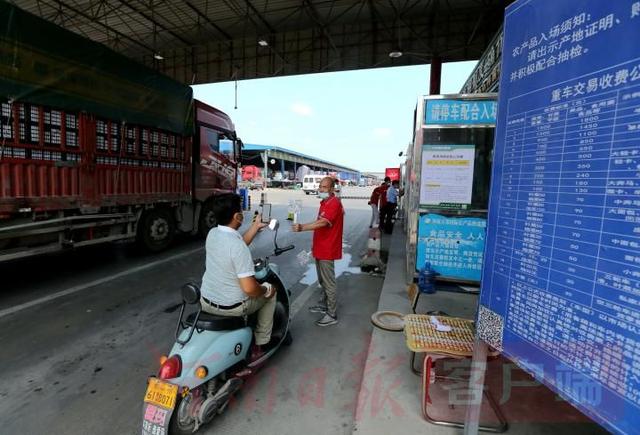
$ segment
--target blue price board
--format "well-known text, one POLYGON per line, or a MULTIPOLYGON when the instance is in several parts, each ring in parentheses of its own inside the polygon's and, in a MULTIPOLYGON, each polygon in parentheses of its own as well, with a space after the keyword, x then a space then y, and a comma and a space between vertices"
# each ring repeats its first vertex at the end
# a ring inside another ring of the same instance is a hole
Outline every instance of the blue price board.
POLYGON ((457 125, 469 125, 496 124, 497 105, 496 101, 490 100, 482 100, 426 99, 425 116, 425 124, 446 125, 454 124, 457 125))
POLYGON ((584 0, 580 1, 530 0, 514 2, 506 11, 500 95, 485 255, 478 322, 479 336, 509 356, 596 421, 615 433, 637 433, 640 426, 640 43, 640 2, 629 0, 584 0))
POLYGON ((486 234, 486 220, 482 218, 467 218, 449 217, 429 213, 420 216, 418 227, 418 237, 416 266, 418 270, 424 266, 425 261, 429 261, 433 269, 444 277, 462 280, 475 281, 480 281, 486 234))

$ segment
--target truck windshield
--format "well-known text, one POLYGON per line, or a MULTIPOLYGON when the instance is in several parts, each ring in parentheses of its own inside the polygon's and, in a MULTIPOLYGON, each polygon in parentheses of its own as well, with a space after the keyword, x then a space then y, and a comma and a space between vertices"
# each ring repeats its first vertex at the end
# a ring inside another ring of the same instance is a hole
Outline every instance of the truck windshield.
POLYGON ((235 162, 234 141, 228 139, 225 134, 204 126, 200 126, 201 138, 202 143, 206 143, 209 149, 214 152, 223 154, 228 159, 235 162))
POLYGON ((227 140, 225 136, 221 136, 220 145, 219 149, 222 154, 226 156, 229 160, 235 161, 234 156, 234 142, 228 139, 227 140))
POLYGON ((238 155, 236 149, 235 141, 228 138, 225 134, 220 132, 216 132, 217 136, 218 134, 219 144, 218 148, 216 151, 222 154, 231 161, 236 161, 235 156, 238 155))
POLYGON ((200 132, 201 137, 200 138, 202 143, 206 143, 210 150, 216 152, 220 152, 220 137, 219 133, 212 129, 205 127, 200 127, 200 132))

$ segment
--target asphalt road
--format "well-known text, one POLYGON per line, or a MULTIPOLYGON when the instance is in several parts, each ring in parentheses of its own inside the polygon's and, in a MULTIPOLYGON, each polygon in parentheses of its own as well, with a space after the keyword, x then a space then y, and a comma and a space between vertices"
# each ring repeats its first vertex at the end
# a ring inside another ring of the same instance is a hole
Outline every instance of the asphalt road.
MULTIPOLYGON (((0 362, 0 434, 140 434, 142 402, 147 376, 157 371, 159 357, 168 352, 173 342, 177 312, 171 309, 180 301, 179 287, 188 280, 200 281, 204 262, 203 240, 182 238, 167 252, 144 256, 125 244, 97 247, 0 265, 0 362)), ((366 247, 369 210, 364 199, 345 199, 344 259, 337 265, 339 292, 339 325, 321 329, 313 324, 318 315, 308 313, 306 307, 317 300, 315 271, 311 263, 305 263, 310 246, 311 233, 292 234, 286 216, 288 199, 303 200, 302 221, 314 220, 319 200, 298 191, 269 190, 268 199, 273 205, 273 216, 281 219, 279 245, 296 244, 296 249, 277 258, 285 282, 293 291, 295 316, 292 323, 293 345, 280 351, 238 396, 222 416, 200 432, 298 434, 352 433, 357 395, 371 330, 369 316, 376 308, 383 279, 359 273, 359 260, 366 247)), ((268 255, 273 248, 273 233, 267 230, 258 236, 251 247, 254 257, 268 255)), ((354 188, 344 192, 350 196, 368 196, 368 189, 354 188)), ((255 205, 260 195, 254 195, 255 205)))

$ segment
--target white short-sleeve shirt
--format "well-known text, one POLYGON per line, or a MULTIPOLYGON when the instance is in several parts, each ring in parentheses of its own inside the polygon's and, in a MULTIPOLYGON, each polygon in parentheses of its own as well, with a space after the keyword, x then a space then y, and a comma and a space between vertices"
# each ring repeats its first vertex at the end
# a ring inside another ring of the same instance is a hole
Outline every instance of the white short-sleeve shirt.
POLYGON ((206 255, 205 272, 202 279, 201 292, 202 296, 215 303, 227 306, 246 300, 248 296, 241 289, 239 279, 255 275, 254 267, 251 252, 239 232, 232 228, 225 226, 218 226, 209 231, 206 241, 206 255))

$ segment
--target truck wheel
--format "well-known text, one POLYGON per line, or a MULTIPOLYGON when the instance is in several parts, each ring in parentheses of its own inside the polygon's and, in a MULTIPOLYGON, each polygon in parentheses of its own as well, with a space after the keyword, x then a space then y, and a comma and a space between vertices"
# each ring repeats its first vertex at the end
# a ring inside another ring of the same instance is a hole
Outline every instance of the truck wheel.
POLYGON ((175 223, 170 211, 162 209, 154 208, 144 212, 138 225, 138 241, 145 249, 151 252, 157 252, 165 249, 172 243, 175 233, 175 223))
POLYGON ((210 200, 203 203, 200 215, 198 227, 198 231, 201 237, 206 238, 210 230, 217 225, 216 219, 213 210, 212 206, 213 202, 210 200))

